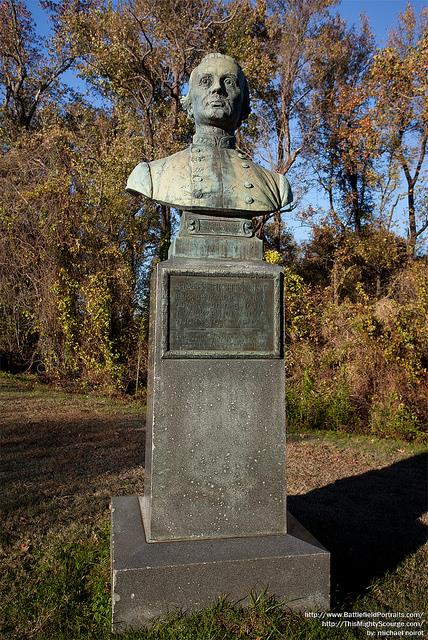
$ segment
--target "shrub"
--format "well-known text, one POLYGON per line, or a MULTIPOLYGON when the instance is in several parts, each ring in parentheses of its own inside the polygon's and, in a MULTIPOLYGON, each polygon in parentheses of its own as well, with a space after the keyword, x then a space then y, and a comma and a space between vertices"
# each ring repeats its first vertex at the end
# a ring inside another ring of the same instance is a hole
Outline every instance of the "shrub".
POLYGON ((294 382, 288 382, 286 390, 287 424, 290 431, 314 429, 327 429, 338 430, 352 428, 357 416, 351 400, 348 386, 346 381, 340 379, 332 380, 330 385, 326 385, 323 381, 317 381, 316 377, 305 370, 302 378, 294 382))
POLYGON ((370 432, 387 437, 399 437, 409 440, 423 437, 428 420, 428 272, 423 262, 411 262, 396 271, 383 295, 378 296, 366 291, 364 284, 360 281, 354 282, 353 296, 338 300, 328 287, 323 289, 311 287, 302 278, 287 268, 285 277, 286 327, 287 412, 289 425, 292 429, 326 428, 370 432))

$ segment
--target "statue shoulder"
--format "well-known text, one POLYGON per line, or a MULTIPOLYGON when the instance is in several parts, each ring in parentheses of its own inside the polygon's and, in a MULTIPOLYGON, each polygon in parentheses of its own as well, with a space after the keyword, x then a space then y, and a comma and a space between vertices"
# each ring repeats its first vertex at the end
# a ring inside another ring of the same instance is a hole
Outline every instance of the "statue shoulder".
POLYGON ((152 197, 152 181, 150 163, 145 162, 141 162, 132 171, 127 180, 126 191, 134 195, 142 194, 150 198, 152 197))
POLYGON ((285 207, 293 201, 293 194, 289 182, 285 176, 278 173, 274 173, 278 181, 279 192, 281 204, 281 208, 285 207))
POLYGON ((263 178, 272 196, 274 208, 278 210, 282 209, 293 201, 293 195, 290 184, 286 177, 284 175, 272 170, 266 169, 251 161, 253 165, 263 178))
POLYGON ((189 160, 189 150, 186 149, 169 156, 149 162, 142 162, 137 165, 131 173, 128 179, 126 187, 126 191, 134 195, 142 194, 152 199, 155 197, 160 182, 171 169, 175 173, 179 170, 182 165, 186 165, 189 160))

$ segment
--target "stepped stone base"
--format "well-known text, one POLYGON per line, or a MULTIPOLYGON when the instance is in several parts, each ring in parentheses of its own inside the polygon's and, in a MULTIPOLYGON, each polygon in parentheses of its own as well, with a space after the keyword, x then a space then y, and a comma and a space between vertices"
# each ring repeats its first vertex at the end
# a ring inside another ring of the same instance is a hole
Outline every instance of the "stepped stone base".
POLYGON ((113 606, 112 631, 117 632, 142 628, 158 617, 180 608, 196 610, 212 604, 220 595, 225 594, 233 601, 245 599, 252 590, 258 592, 266 588, 286 606, 296 610, 328 610, 330 602, 330 554, 288 513, 287 534, 276 535, 147 543, 140 508, 139 497, 133 496, 112 498, 112 598, 113 606))

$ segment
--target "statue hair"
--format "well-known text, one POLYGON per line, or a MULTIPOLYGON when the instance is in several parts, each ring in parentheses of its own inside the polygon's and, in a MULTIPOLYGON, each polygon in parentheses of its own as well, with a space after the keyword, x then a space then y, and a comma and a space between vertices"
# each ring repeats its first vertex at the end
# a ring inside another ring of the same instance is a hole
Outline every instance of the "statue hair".
POLYGON ((192 105, 191 95, 192 89, 192 82, 196 70, 205 60, 223 58, 235 63, 238 68, 238 82, 239 82, 243 97, 240 116, 237 125, 238 128, 243 121, 247 119, 251 111, 248 81, 240 65, 230 56, 219 53, 211 53, 203 57, 198 66, 193 69, 190 75, 189 82, 189 89, 186 96, 181 97, 180 101, 183 108, 187 113, 188 117, 193 120, 192 105))

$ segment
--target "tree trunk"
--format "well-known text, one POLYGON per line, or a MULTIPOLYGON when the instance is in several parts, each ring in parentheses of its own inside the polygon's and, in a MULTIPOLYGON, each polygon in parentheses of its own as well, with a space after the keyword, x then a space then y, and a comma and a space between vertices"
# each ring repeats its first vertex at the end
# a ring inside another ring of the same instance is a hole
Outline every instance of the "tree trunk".
POLYGON ((267 221, 269 216, 268 215, 264 215, 253 219, 254 229, 254 233, 255 237, 256 237, 264 241, 265 241, 264 234, 264 227, 267 221))
POLYGON ((348 179, 350 184, 351 190, 351 199, 352 197, 351 205, 352 219, 353 219, 355 231, 357 236, 360 236, 362 231, 361 209, 360 207, 358 191, 358 176, 354 173, 348 175, 348 179))
POLYGON ((170 207, 161 204, 160 208, 161 220, 160 231, 159 254, 159 260, 162 261, 167 259, 171 240, 171 214, 170 207))
POLYGON ((275 212, 274 217, 274 247, 280 254, 281 250, 281 246, 282 226, 282 218, 280 212, 275 212))
POLYGON ((337 271, 337 264, 335 260, 333 266, 332 270, 332 274, 333 296, 333 303, 338 306, 339 300, 338 284, 337 271))
POLYGON ((408 194, 408 207, 409 229, 408 252, 409 257, 414 258, 415 252, 417 235, 416 218, 415 210, 414 193, 414 185, 409 183, 408 194))

